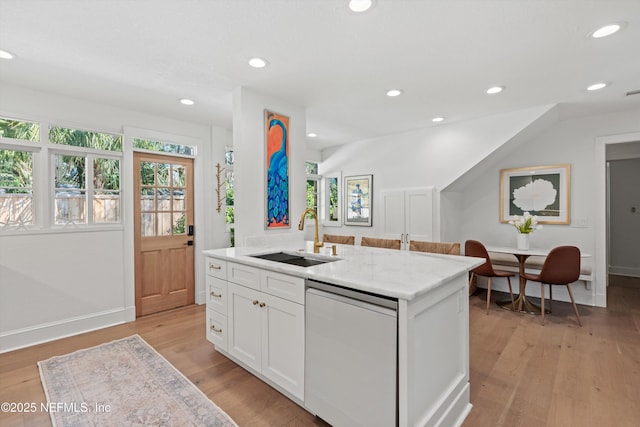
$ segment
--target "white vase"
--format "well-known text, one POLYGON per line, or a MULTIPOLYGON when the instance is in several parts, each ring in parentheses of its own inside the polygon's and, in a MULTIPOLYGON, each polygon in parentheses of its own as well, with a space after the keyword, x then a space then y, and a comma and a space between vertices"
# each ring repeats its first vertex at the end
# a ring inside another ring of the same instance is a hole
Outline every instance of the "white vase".
POLYGON ((520 250, 529 250, 530 248, 530 236, 531 235, 527 234, 518 233, 517 236, 517 248, 520 250))

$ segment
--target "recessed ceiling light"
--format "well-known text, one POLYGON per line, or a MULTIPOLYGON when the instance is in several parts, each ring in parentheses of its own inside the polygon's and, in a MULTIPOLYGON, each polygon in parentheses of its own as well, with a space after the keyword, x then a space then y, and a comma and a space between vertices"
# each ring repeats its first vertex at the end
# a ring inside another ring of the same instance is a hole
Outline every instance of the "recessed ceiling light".
POLYGON ((445 120, 445 118, 443 117, 434 117, 433 119, 432 117, 432 122, 441 122, 445 120))
POLYGON ((257 68, 263 68, 267 66, 268 65, 268 61, 262 58, 256 57, 255 58, 251 58, 249 61, 249 65, 252 67, 257 68))
POLYGON ((184 105, 194 105, 194 101, 190 99, 184 98, 182 99, 180 99, 180 103, 182 103, 184 105))
POLYGON ((373 0, 350 0, 349 3, 349 9, 355 12, 360 13, 358 12, 363 12, 371 8, 373 4, 373 0))
POLYGON ((606 25, 594 31, 591 35, 594 38, 599 38, 606 37, 613 34, 617 32, 623 27, 623 23, 614 23, 612 24, 606 25))
POLYGON ((15 58, 15 55, 7 51, 0 49, 0 59, 11 59, 15 58))
POLYGON ((392 97, 396 97, 402 94, 404 92, 401 90, 397 89, 393 89, 386 92, 387 96, 392 97))
POLYGON ((489 94, 496 94, 501 92, 505 89, 504 88, 503 86, 494 86, 487 89, 486 93, 489 94))
POLYGON ((587 88, 588 91, 594 91, 602 89, 606 87, 607 85, 607 83, 599 82, 601 83, 596 83, 589 86, 587 88))
POLYGON ((315 133, 309 132, 311 133, 307 133, 307 137, 312 138, 318 137, 317 136, 317 134, 315 133))

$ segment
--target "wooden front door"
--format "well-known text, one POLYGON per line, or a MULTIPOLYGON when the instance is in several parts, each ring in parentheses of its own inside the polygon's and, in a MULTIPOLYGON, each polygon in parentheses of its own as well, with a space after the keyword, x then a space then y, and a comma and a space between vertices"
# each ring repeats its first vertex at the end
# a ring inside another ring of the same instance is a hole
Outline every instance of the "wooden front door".
POLYGON ((135 300, 137 317, 194 303, 194 287, 193 184, 193 159, 135 152, 134 157, 134 204, 135 300))

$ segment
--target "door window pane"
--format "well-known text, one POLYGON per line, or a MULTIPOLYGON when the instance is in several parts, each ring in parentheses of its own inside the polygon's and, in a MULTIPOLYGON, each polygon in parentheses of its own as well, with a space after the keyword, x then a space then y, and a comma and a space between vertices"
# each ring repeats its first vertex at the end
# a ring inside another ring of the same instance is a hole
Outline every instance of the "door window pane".
POLYGON ((186 178, 186 170, 184 166, 180 165, 173 165, 173 181, 172 186, 175 187, 183 187, 185 186, 186 178))
POLYGON ((140 182, 142 186, 153 186, 155 183, 155 162, 144 162, 144 161, 140 163, 140 182))
POLYGON ((155 213, 143 213, 141 216, 141 235, 144 237, 152 237, 156 235, 155 230, 155 213))
POLYGON ((160 186, 169 186, 170 184, 169 176, 170 172, 170 167, 172 167, 168 164, 158 163, 157 166, 157 185, 160 186))
POLYGON ((182 213, 174 213, 173 216, 173 234, 176 235, 182 235, 186 234, 186 216, 185 212, 180 212, 182 213))
POLYGON ((172 213, 157 213, 157 219, 158 223, 157 234, 159 236, 167 236, 172 234, 172 213))

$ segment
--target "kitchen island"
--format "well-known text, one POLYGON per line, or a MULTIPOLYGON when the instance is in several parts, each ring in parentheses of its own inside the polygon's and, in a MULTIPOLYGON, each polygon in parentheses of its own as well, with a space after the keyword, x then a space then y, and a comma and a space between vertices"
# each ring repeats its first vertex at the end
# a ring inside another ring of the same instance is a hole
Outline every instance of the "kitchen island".
MULTIPOLYGON (((301 242, 272 247, 239 247, 204 251, 207 271, 207 337, 219 351, 276 388, 306 409, 304 377, 313 373, 305 372, 305 289, 312 280, 397 301, 396 397, 396 419, 399 426, 452 426, 461 424, 471 408, 469 397, 469 368, 468 271, 484 262, 480 259, 344 245, 337 245, 337 255, 331 255, 331 248, 321 248, 320 254, 313 254, 313 242, 301 242), (257 257, 279 253, 301 256, 308 260, 326 262, 306 267, 257 257)), ((375 338, 376 331, 361 325, 362 334, 371 334, 375 338)))

